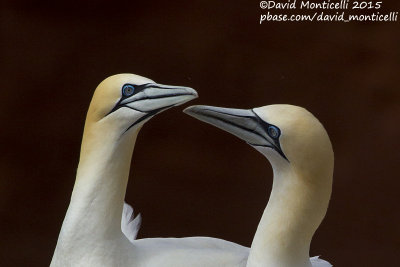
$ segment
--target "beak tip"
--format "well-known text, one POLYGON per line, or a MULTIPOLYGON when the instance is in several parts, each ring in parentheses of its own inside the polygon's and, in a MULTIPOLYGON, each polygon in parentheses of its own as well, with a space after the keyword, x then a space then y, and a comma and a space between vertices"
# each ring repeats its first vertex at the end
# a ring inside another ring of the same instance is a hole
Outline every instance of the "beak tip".
POLYGON ((201 109, 202 111, 201 107, 203 106, 199 105, 192 105, 194 106, 190 106, 184 109, 183 112, 188 115, 193 117, 198 118, 199 115, 201 115, 201 109))
POLYGON ((192 115, 193 111, 193 108, 196 106, 192 106, 185 108, 183 111, 185 114, 192 115))
POLYGON ((190 88, 190 92, 193 97, 193 99, 200 97, 199 96, 196 90, 192 88, 190 88))

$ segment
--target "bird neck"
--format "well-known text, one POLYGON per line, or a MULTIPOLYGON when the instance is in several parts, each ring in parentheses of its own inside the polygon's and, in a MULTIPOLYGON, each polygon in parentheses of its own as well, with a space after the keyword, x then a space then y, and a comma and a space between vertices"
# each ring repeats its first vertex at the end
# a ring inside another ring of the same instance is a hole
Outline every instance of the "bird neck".
POLYGON ((109 240, 122 235, 121 228, 121 217, 128 179, 133 149, 139 129, 132 129, 121 136, 120 133, 111 130, 106 123, 101 121, 94 123, 87 123, 85 127, 81 150, 80 160, 77 172, 77 176, 71 198, 71 201, 61 230, 60 237, 74 240, 75 244, 79 240, 98 240, 105 239, 109 240))
POLYGON ((277 266, 298 267, 311 266, 309 259, 309 249, 312 237, 317 228, 320 224, 326 212, 330 198, 332 182, 332 175, 328 173, 313 174, 329 177, 304 177, 311 174, 304 174, 299 171, 295 171, 288 163, 285 168, 274 169, 273 188, 267 206, 264 211, 251 246, 247 267, 264 266, 277 266))

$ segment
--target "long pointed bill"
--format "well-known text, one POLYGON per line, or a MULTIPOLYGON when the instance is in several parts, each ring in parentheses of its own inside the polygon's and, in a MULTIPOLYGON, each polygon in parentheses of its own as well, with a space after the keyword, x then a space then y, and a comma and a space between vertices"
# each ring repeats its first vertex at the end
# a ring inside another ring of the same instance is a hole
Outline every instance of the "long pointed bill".
POLYGON ((276 150, 285 158, 286 158, 282 151, 278 142, 274 140, 267 134, 266 123, 261 120, 253 110, 236 109, 207 106, 198 105, 189 107, 184 110, 185 113, 202 121, 208 123, 228 132, 238 137, 253 146, 263 146, 272 148, 276 150))
POLYGON ((110 114, 119 109, 125 107, 134 110, 143 114, 139 119, 134 122, 131 126, 127 128, 125 132, 140 123, 144 122, 153 116, 171 107, 180 105, 199 96, 194 89, 188 87, 172 86, 153 83, 148 83, 134 87, 135 93, 131 96, 121 98, 114 108, 109 114, 110 114))
POLYGON ((165 85, 159 84, 151 83, 149 84, 145 84, 138 87, 139 92, 131 97, 122 100, 120 104, 139 111, 144 112, 149 112, 157 110, 162 110, 174 106, 180 105, 184 103, 197 97, 198 96, 197 92, 193 89, 188 87, 174 86, 165 85))

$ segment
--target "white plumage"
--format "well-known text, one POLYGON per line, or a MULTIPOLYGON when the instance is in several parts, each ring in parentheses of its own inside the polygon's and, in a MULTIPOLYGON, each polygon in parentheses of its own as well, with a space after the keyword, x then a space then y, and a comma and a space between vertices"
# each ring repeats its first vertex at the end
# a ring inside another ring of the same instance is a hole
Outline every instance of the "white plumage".
POLYGON ((233 109, 205 106, 195 106, 187 108, 185 112, 192 116, 229 132, 244 140, 268 158, 273 168, 274 177, 272 193, 259 224, 250 249, 246 267, 320 267, 331 266, 329 263, 316 257, 309 258, 309 249, 312 237, 326 213, 332 189, 333 163, 333 150, 328 136, 324 128, 314 116, 303 108, 289 105, 273 105, 249 110, 233 109))
POLYGON ((310 258, 310 263, 311 261, 312 266, 319 267, 330 267, 333 265, 328 262, 319 258, 319 256, 315 256, 310 258))
POLYGON ((133 208, 128 204, 124 202, 123 211, 121 222, 121 229, 123 233, 128 239, 132 244, 136 238, 140 228, 141 224, 141 217, 140 213, 135 219, 133 208))
POLYGON ((221 239, 202 237, 176 238, 160 238, 136 239, 142 217, 134 217, 133 209, 124 202, 132 154, 138 132, 144 123, 158 113, 166 109, 183 103, 196 97, 197 93, 192 88, 161 85, 146 78, 131 74, 120 74, 108 78, 99 85, 95 92, 87 115, 78 170, 70 204, 61 229, 51 265, 63 267, 72 266, 108 266, 153 267, 157 266, 172 267, 202 267, 245 266, 248 253, 248 248, 221 239))
POLYGON ((79 165, 70 204, 61 229, 51 266, 85 266, 176 267, 258 267, 324 267, 332 265, 317 257, 309 258, 308 251, 312 236, 325 214, 330 195, 333 165, 333 152, 325 130, 313 116, 301 109, 290 106, 270 106, 249 111, 204 107, 196 107, 186 110, 192 115, 226 130, 245 140, 270 159, 274 172, 274 185, 269 202, 262 218, 250 249, 228 241, 206 237, 136 239, 141 221, 141 216, 134 217, 133 209, 124 201, 133 150, 138 133, 143 124, 156 114, 166 109, 183 103, 196 97, 197 93, 191 88, 160 85, 149 79, 131 74, 121 74, 107 78, 96 88, 87 116, 83 138, 79 165), (272 125, 265 122, 274 123, 278 128, 268 128, 272 125))

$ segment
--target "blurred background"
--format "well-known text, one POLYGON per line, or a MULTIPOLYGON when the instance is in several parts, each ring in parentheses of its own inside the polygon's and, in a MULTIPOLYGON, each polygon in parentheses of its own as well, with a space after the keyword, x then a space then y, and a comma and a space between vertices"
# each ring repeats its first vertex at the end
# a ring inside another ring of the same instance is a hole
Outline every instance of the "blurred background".
MULTIPOLYGON (((85 116, 94 89, 106 76, 124 72, 135 73, 165 84, 191 86, 199 92, 200 98, 190 103, 242 108, 250 108, 276 103, 288 103, 305 107, 324 124, 331 138, 335 153, 335 168, 333 193, 327 216, 315 235, 311 247, 311 255, 321 255, 336 266, 397 266, 400 249, 399 180, 400 120, 400 23, 326 23, 316 22, 259 24, 260 15, 267 12, 260 9, 258 1, 111 1, 81 2, 74 4, 69 1, 38 2, 30 1, 6 1, 1 4, 0 97, 0 213, 0 266, 47 266, 50 262, 74 183, 85 116)), ((249 246, 268 198, 272 182, 272 169, 263 156, 234 136, 195 120, 181 112, 182 106, 157 115, 142 128, 135 148, 126 199, 144 218, 139 238, 158 237, 213 236, 249 246)), ((385 0, 382 12, 400 11, 400 2, 385 0)))

